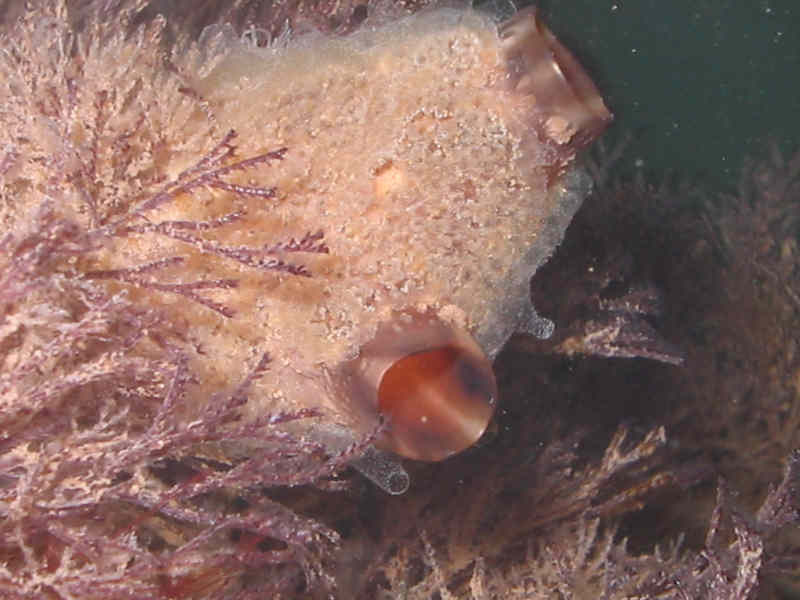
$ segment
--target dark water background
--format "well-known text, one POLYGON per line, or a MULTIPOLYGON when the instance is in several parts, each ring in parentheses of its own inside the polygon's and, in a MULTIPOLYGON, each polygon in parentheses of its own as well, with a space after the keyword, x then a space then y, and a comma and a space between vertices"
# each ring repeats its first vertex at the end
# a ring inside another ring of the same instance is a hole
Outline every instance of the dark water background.
POLYGON ((800 143, 800 1, 794 0, 543 0, 537 3, 554 33, 576 53, 595 79, 617 119, 611 137, 628 132, 635 136, 620 167, 623 172, 645 169, 654 174, 669 172, 715 187, 735 186, 744 157, 763 155, 769 141, 774 140, 787 155, 798 150, 800 143))

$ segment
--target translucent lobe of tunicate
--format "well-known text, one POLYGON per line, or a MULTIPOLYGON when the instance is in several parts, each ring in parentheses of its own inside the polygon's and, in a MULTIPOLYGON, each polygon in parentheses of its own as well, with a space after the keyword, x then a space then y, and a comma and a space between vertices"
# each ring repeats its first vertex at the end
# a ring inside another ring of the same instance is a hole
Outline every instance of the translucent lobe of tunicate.
MULTIPOLYGON (((244 377, 255 353, 268 350, 273 360, 241 410, 243 419, 313 407, 320 417, 293 425, 301 434, 322 439, 326 428, 340 427, 358 440, 377 431, 376 445, 411 459, 440 460, 478 440, 497 402, 490 364, 510 335, 531 322, 547 335, 546 321, 531 321, 529 278, 553 251, 591 185, 572 164, 575 155, 611 118, 590 81, 531 11, 522 11, 505 24, 468 8, 438 8, 399 19, 368 22, 351 36, 308 35, 262 49, 221 31, 195 46, 178 67, 182 103, 202 102, 192 113, 198 120, 211 116, 220 136, 210 140, 186 139, 190 126, 163 132, 171 143, 158 149, 163 181, 179 182, 206 166, 222 179, 213 186, 196 185, 147 212, 153 226, 138 226, 102 249, 87 270, 121 274, 144 265, 160 265, 143 286, 119 280, 112 285, 134 292, 138 301, 168 313, 192 343, 191 365, 199 383, 191 392, 193 404, 200 407, 244 377), (320 231, 326 252, 305 251, 298 241, 320 231), (234 147, 224 159, 209 158, 221 138, 234 147), (280 159, 248 164, 247 159, 280 148, 280 159), (207 282, 236 282, 232 285, 196 292, 207 282), (190 301, 173 290, 190 290, 204 302, 190 301), (417 372, 409 394, 394 380, 409 380, 417 372), (249 193, 256 188, 275 190, 273 196, 249 193)), ((156 92, 148 104, 165 105, 156 92)), ((133 204, 116 208, 120 213, 136 209, 133 204)))
MULTIPOLYGON (((274 375, 282 396, 289 404, 324 403, 331 409, 331 419, 367 436, 384 423, 376 444, 403 457, 439 461, 474 444, 487 427, 498 400, 490 364, 512 332, 527 328, 546 336, 552 327, 530 307, 529 278, 553 251, 591 184, 570 166, 577 152, 604 128, 611 117, 594 85, 568 50, 556 40, 533 9, 524 10, 499 25, 490 16, 465 9, 447 8, 427 11, 377 27, 369 25, 347 38, 311 39, 295 47, 263 49, 226 44, 226 52, 213 58, 196 88, 227 127, 258 132, 263 142, 289 147, 284 159, 268 172, 282 199, 273 209, 252 213, 252 226, 259 236, 290 226, 324 229, 329 256, 309 263, 310 279, 282 283, 272 293, 259 295, 256 303, 236 307, 263 316, 262 320, 244 319, 240 335, 256 337, 285 355, 284 367, 274 375), (322 391, 314 384, 320 371, 326 377, 322 391)), ((263 148, 248 138, 253 153, 263 148)), ((248 407, 257 416, 258 400, 248 407)))

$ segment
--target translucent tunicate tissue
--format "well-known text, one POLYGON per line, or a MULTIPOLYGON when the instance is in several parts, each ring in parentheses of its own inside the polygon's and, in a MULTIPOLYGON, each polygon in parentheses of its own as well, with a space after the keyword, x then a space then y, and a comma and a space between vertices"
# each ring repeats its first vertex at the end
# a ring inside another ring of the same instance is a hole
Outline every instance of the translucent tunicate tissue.
POLYGON ((364 454, 349 464, 387 493, 394 495, 399 495, 404 493, 409 489, 410 479, 398 457, 393 454, 380 450, 370 445, 364 454))

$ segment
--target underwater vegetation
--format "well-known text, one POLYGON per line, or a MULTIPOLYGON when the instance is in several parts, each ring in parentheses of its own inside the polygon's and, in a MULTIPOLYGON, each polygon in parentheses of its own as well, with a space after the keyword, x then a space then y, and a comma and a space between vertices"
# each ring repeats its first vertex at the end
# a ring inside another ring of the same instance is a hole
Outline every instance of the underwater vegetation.
MULTIPOLYGON (((748 165, 730 194, 710 193, 685 182, 616 181, 607 174, 622 150, 601 148, 584 161, 596 188, 573 218, 560 247, 523 290, 556 328, 547 340, 523 334, 513 336, 493 363, 500 405, 479 444, 441 463, 406 462, 412 484, 404 495, 389 496, 348 467, 371 453, 388 426, 379 420, 332 443, 318 428, 332 413, 326 403, 290 403, 270 395, 305 348, 335 353, 334 344, 292 339, 288 326, 268 344, 248 343, 267 329, 236 331, 247 343, 231 346, 223 325, 261 301, 274 320, 277 302, 302 306, 306 287, 338 272, 335 218, 300 219, 289 209, 314 197, 288 176, 297 144, 253 143, 253 131, 214 115, 214 94, 193 80, 186 64, 208 57, 189 44, 208 25, 226 21, 264 46, 283 35, 287 15, 302 15, 292 26, 340 34, 354 30, 378 5, 286 3, 273 15, 262 2, 235 2, 222 9, 206 2, 184 16, 164 4, 144 1, 45 5, 2 30, 0 120, 0 596, 14 598, 548 598, 784 598, 796 596, 800 579, 800 398, 798 228, 800 159, 771 151, 748 165), (274 206, 289 188, 286 212, 274 206)), ((383 157, 377 192, 401 193, 406 171, 383 157)), ((467 212, 481 188, 452 191, 467 212)), ((25 13, 6 2, 7 15, 25 13)))

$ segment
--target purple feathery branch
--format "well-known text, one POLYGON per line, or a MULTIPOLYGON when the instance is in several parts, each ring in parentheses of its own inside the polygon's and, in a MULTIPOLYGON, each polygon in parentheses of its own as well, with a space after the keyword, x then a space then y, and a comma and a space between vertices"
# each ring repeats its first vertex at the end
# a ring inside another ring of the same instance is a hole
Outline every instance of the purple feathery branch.
POLYGON ((177 294, 188 298, 221 314, 226 317, 231 317, 236 313, 232 309, 221 303, 209 299, 195 292, 199 290, 208 289, 230 289, 238 287, 238 282, 233 279, 202 280, 186 283, 162 283, 141 278, 143 274, 185 262, 185 258, 178 256, 174 256, 129 268, 91 271, 82 276, 86 279, 112 279, 131 284, 143 288, 169 293, 177 294))
POLYGON ((96 231, 96 235, 116 234, 116 230, 127 222, 173 200, 179 195, 204 186, 221 189, 239 194, 267 198, 273 198, 276 192, 275 188, 244 186, 223 181, 221 177, 235 171, 242 171, 261 164, 266 164, 276 160, 282 160, 288 148, 284 147, 224 166, 218 167, 226 158, 233 156, 236 147, 231 144, 237 133, 231 129, 214 148, 194 165, 180 173, 176 179, 165 184, 161 190, 113 223, 96 231))

